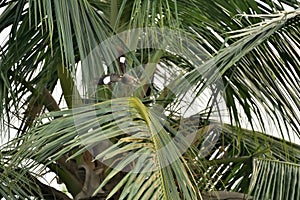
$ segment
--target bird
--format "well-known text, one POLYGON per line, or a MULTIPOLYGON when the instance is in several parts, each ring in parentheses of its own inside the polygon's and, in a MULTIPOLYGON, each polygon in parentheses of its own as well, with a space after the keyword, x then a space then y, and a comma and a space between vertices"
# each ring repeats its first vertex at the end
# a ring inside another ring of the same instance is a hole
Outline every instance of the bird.
POLYGON ((136 78, 134 78, 134 77, 130 75, 125 73, 126 74, 121 75, 115 74, 107 75, 103 75, 105 76, 100 77, 97 84, 100 85, 111 85, 109 84, 120 82, 126 85, 135 86, 136 86, 141 82, 136 78))
POLYGON ((101 77, 98 81, 98 93, 99 98, 104 99, 115 97, 127 97, 132 96, 140 83, 139 79, 136 78, 126 73, 122 74, 124 75, 115 74, 105 75, 101 77), (101 92, 100 92, 99 88, 102 88, 101 92), (107 91, 105 90, 109 90, 112 92, 107 91))
POLYGON ((132 96, 134 92, 140 83, 139 79, 127 73, 126 72, 126 57, 122 53, 121 49, 117 49, 120 56, 117 61, 119 68, 119 74, 114 73, 112 74, 107 74, 101 77, 98 81, 98 86, 102 87, 106 87, 110 88, 111 91, 113 96, 117 97, 121 97, 132 96))

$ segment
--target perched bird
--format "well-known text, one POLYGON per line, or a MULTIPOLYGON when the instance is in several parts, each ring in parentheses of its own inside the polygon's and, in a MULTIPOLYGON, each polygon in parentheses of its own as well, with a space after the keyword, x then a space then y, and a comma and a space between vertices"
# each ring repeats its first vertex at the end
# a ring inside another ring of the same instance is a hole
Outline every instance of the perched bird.
MULTIPOLYGON (((108 96, 113 97, 119 97, 132 96, 137 87, 140 82, 138 79, 126 73, 126 59, 124 55, 122 54, 122 50, 118 48, 118 55, 121 55, 120 56, 117 61, 119 68, 119 72, 122 74, 115 74, 105 75, 101 77, 98 81, 97 86, 98 84, 98 88, 102 88, 102 92, 99 92, 99 96, 103 96, 103 93, 108 93, 103 90, 103 87, 106 91, 108 89, 112 92, 108 96)), ((107 96, 102 99, 107 99, 108 97, 107 96)))
POLYGON ((114 97, 125 97, 132 96, 137 87, 140 82, 138 79, 130 75, 125 73, 126 74, 120 75, 116 74, 106 75, 102 77, 98 80, 98 86, 103 90, 98 90, 98 96, 102 99, 106 99, 114 97), (104 92, 103 88, 107 90, 108 88, 111 92, 111 95, 108 91, 104 92), (109 94, 107 97, 106 93, 109 94), (104 97, 102 96, 105 95, 104 97))
POLYGON ((102 77, 98 80, 98 85, 108 85, 113 83, 120 82, 126 85, 136 86, 136 85, 140 83, 140 81, 132 76, 127 74, 120 75, 114 74, 110 74, 112 75, 106 75, 102 77))

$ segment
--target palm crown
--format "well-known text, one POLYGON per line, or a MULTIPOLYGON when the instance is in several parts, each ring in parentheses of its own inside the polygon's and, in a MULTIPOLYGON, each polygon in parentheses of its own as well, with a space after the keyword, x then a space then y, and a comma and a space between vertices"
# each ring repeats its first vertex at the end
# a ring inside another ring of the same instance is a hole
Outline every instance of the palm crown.
POLYGON ((1 137, 6 138, 0 147, 0 197, 7 199, 45 198, 50 199, 97 199, 235 199, 299 199, 300 189, 299 178, 300 174, 299 161, 300 146, 292 142, 300 136, 299 65, 299 4, 297 0, 261 1, 250 0, 182 1, 155 0, 147 1, 39 0, 2 0, 0 4, 3 11, 0 17, 0 32, 9 31, 9 37, 1 44, 0 81, 0 97, 1 137), (60 183, 64 183, 68 192, 61 191, 41 181, 49 171, 56 174, 60 183), (283 138, 271 136, 276 132, 283 138))

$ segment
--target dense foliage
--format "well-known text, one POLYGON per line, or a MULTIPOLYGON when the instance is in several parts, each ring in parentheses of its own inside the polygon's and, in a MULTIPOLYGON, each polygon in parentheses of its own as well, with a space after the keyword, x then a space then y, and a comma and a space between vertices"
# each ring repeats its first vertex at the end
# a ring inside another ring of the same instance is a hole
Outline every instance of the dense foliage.
POLYGON ((300 61, 299 57, 300 37, 300 3, 295 0, 213 0, 143 0, 101 0, 1 0, 0 31, 2 35, 9 34, 0 47, 0 118, 1 122, 0 165, 0 199, 107 199, 248 199, 300 199, 300 146, 295 143, 300 137, 300 61), (56 188, 45 178, 50 172, 55 174, 59 183, 65 184, 66 192, 56 188))

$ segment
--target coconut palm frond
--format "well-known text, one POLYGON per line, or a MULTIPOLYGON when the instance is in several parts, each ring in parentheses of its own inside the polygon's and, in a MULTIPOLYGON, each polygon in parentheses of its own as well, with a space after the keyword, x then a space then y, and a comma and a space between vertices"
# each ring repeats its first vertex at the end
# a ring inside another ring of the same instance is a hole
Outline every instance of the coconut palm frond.
POLYGON ((218 54, 183 77, 183 81, 178 84, 177 89, 186 93, 187 85, 197 85, 199 94, 207 87, 200 82, 201 78, 207 79, 205 84, 218 83, 219 90, 223 95, 230 112, 231 120, 240 125, 239 111, 236 108, 240 105, 250 124, 254 128, 255 119, 259 121, 263 131, 266 123, 262 116, 261 110, 264 109, 270 119, 274 121, 278 124, 277 128, 282 132, 286 130, 292 131, 299 135, 299 129, 300 121, 297 117, 299 113, 299 81, 298 83, 299 75, 298 58, 295 53, 299 48, 298 43, 299 39, 297 35, 292 33, 298 28, 298 11, 288 13, 282 13, 277 17, 271 20, 260 23, 251 30, 245 30, 243 37, 227 47, 221 50, 218 54))
POLYGON ((247 194, 249 191, 250 181, 249 177, 253 177, 253 165, 252 163, 253 159, 257 159, 276 160, 291 164, 295 163, 299 163, 300 146, 290 143, 284 144, 283 140, 271 136, 267 136, 263 133, 250 131, 245 129, 241 129, 225 124, 221 125, 221 124, 217 123, 205 126, 199 129, 197 140, 192 147, 192 150, 189 161, 194 173, 194 178, 200 181, 198 185, 201 191, 217 191, 222 190, 240 192, 247 194))
MULTIPOLYGON (((170 134, 164 127, 162 119, 145 106, 137 98, 120 98, 89 106, 80 107, 73 110, 63 111, 58 112, 48 115, 61 116, 57 120, 38 126, 21 139, 22 146, 19 150, 18 157, 12 158, 12 163, 28 160, 34 160, 47 166, 55 163, 68 152, 74 152, 65 162, 69 162, 87 150, 99 161, 108 167, 107 176, 101 185, 96 185, 93 195, 97 195, 109 181, 116 176, 120 179, 120 183, 111 192, 111 196, 124 187, 120 197, 147 197, 179 199, 183 198, 192 199, 198 198, 200 194, 193 186, 193 179, 190 179, 188 167, 183 160, 180 150, 176 144, 181 141, 174 142, 170 134), (132 181, 137 179, 141 182, 132 181)), ((34 168, 37 163, 32 163, 28 168, 34 168)))
POLYGON ((10 153, 9 151, 5 152, 3 150, 3 154, 1 151, 0 158, 1 159, 0 166, 0 176, 1 180, 0 189, 0 196, 1 198, 10 199, 16 199, 20 197, 25 197, 38 196, 42 197, 42 193, 38 190, 37 185, 33 179, 32 175, 29 173, 22 173, 22 169, 21 164, 18 166, 10 166, 11 151, 10 153))
POLYGON ((300 47, 299 28, 299 0, 246 1, 232 0, 199 1, 195 0, 154 0, 150 1, 106 0, 99 1, 93 0, 0 0, 0 32, 9 31, 9 36, 0 47, 0 110, 1 128, 0 137, 15 135, 7 133, 13 129, 17 131, 16 138, 8 137, 6 144, 0 144, 0 199, 36 198, 69 199, 66 195, 39 181, 46 171, 54 172, 75 199, 98 198, 127 199, 192 199, 233 198, 243 199, 252 187, 249 194, 255 198, 284 197, 298 198, 298 184, 292 175, 298 174, 300 147, 290 142, 300 137, 300 90, 299 51, 300 47), (277 189, 281 180, 293 182, 286 190, 277 189), (63 97, 68 108, 61 104, 63 97), (281 139, 271 136, 280 133, 281 139), (46 170, 37 173, 39 166, 46 170), (267 178, 274 178, 274 182, 267 182, 267 178), (265 197, 261 188, 265 188, 265 197))
POLYGON ((300 168, 299 164, 295 164, 271 160, 255 159, 253 162, 254 167, 253 171, 253 175, 251 179, 251 193, 254 195, 255 199, 296 199, 300 197, 299 191, 300 191, 298 180, 300 175, 300 168))
MULTIPOLYGON (((56 69, 57 59, 53 59, 52 56, 57 54, 57 49, 51 49, 48 43, 49 39, 46 30, 41 29, 41 25, 34 26, 32 18, 29 16, 31 12, 30 8, 26 7, 26 1, 13 1, 6 4, 3 1, 3 6, 7 6, 1 16, 0 20, 3 27, 0 28, 10 30, 9 39, 2 45, 1 56, 1 83, 1 98, 5 103, 6 107, 1 110, 0 118, 5 117, 4 122, 4 128, 9 127, 8 129, 15 129, 10 126, 16 123, 21 123, 17 130, 20 133, 26 131, 28 127, 32 125, 34 119, 42 110, 42 105, 47 106, 53 99, 49 99, 48 103, 43 102, 41 96, 45 96, 44 92, 51 94, 58 80, 56 69), (18 9, 18 15, 14 14, 18 9), (6 16, 15 16, 10 18, 6 16)), ((57 45, 59 41, 54 39, 52 44, 57 45)))

